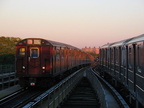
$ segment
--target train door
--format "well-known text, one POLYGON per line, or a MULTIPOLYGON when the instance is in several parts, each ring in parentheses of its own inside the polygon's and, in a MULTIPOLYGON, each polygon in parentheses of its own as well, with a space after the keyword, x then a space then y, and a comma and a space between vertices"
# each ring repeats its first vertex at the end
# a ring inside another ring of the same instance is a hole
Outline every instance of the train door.
POLYGON ((129 89, 135 92, 136 86, 136 73, 135 69, 136 65, 135 62, 136 64, 136 45, 135 44, 131 45, 133 44, 129 45, 128 46, 128 83, 129 89))
POLYGON ((136 91, 136 44, 133 44, 133 59, 134 57, 133 65, 133 69, 134 75, 133 73, 134 86, 134 91, 136 91))
POLYGON ((66 49, 66 61, 67 71, 69 68, 69 51, 67 47, 66 49))
POLYGON ((110 48, 107 48, 107 54, 108 66, 108 73, 110 73, 110 48))
POLYGON ((104 49, 103 51, 104 57, 103 55, 103 59, 104 71, 106 68, 106 49, 104 49))
POLYGON ((65 68, 64 65, 65 67, 65 60, 64 49, 65 48, 61 47, 60 56, 60 63, 61 71, 63 72, 65 68))
POLYGON ((121 60, 122 54, 121 47, 118 48, 119 52, 119 57, 118 61, 120 62, 118 62, 119 66, 118 69, 119 75, 118 76, 120 80, 121 78, 121 60))
POLYGON ((117 47, 114 47, 114 66, 113 67, 114 71, 114 75, 117 81, 118 74, 118 70, 117 69, 118 65, 119 53, 118 54, 119 51, 117 47))
POLYGON ((126 46, 126 56, 125 61, 126 59, 125 63, 126 67, 125 68, 125 77, 124 75, 125 78, 125 82, 127 87, 128 85, 128 77, 129 79, 128 72, 128 46, 126 46))
POLYGON ((42 51, 41 56, 41 65, 42 73, 45 73, 46 71, 46 74, 52 74, 52 65, 53 61, 52 63, 53 60, 52 55, 53 51, 52 53, 53 49, 52 48, 54 47, 48 46, 42 46, 41 49, 41 53, 42 51))
POLYGON ((121 74, 121 79, 123 83, 123 84, 128 85, 128 47, 126 46, 122 46, 121 50, 122 48, 121 57, 121 73, 120 76, 121 74))
POLYGON ((56 47, 53 47, 53 68, 52 66, 53 70, 53 74, 57 73, 56 72, 56 47))
POLYGON ((107 49, 105 49, 106 51, 105 58, 106 56, 106 71, 108 71, 108 62, 107 53, 107 49))
POLYGON ((55 73, 56 71, 55 75, 59 73, 61 69, 60 64, 60 47, 56 47, 56 66, 55 64, 56 68, 56 70, 55 73))
MULTIPOLYGON (((114 53, 115 57, 114 61, 115 59, 114 66, 116 78, 120 78, 119 77, 119 73, 120 73, 119 69, 120 65, 120 48, 119 47, 115 47, 115 55, 114 53)), ((117 79, 117 80, 118 80, 119 79, 117 79)))
POLYGON ((144 48, 144 43, 142 42, 138 42, 136 46, 136 91, 137 95, 142 102, 143 102, 144 96, 144 84, 141 82, 144 82, 144 54, 143 56, 144 48))
POLYGON ((39 74, 41 70, 40 71, 41 67, 40 60, 41 62, 40 57, 40 47, 28 47, 28 53, 27 51, 28 55, 28 65, 27 63, 28 67, 28 73, 30 74, 34 74, 32 75, 36 74, 39 74))
POLYGON ((111 75, 114 76, 114 48, 111 48, 111 52, 110 57, 111 55, 110 60, 111 60, 110 63, 110 67, 111 75))

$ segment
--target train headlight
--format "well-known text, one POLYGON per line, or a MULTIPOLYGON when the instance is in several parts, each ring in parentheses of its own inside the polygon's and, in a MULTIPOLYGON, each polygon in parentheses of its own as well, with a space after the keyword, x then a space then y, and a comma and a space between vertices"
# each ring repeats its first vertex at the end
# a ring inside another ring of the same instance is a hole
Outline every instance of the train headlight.
POLYGON ((24 69, 25 69, 25 66, 21 67, 24 69))
POLYGON ((42 67, 42 69, 45 69, 45 67, 42 67))

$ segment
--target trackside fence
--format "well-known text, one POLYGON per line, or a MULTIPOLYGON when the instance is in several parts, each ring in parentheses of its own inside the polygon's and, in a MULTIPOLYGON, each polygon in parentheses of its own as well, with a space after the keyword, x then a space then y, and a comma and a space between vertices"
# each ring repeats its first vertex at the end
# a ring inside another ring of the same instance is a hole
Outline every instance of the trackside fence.
POLYGON ((11 72, 15 72, 15 65, 0 65, 0 74, 10 73, 11 72))
POLYGON ((0 65, 0 89, 8 88, 8 87, 18 84, 18 78, 16 78, 15 73, 15 66, 13 65, 0 65))

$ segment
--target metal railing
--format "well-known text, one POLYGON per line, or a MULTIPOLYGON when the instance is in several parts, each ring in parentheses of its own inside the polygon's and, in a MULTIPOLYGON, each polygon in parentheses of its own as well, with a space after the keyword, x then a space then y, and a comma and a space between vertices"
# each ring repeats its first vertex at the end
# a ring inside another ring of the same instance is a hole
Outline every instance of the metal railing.
POLYGON ((30 102, 22 108, 32 108, 30 107, 35 108, 57 108, 61 102, 62 103, 68 96, 68 95, 76 85, 83 77, 83 69, 81 69, 77 71, 76 72, 69 76, 65 79, 61 81, 61 82, 57 84, 41 95, 35 99, 31 102, 30 102))
POLYGON ((99 97, 99 100, 101 104, 100 108, 108 108, 108 104, 106 100, 106 96, 105 98, 106 94, 105 91, 101 83, 98 79, 94 74, 94 72, 90 69, 92 68, 88 68, 85 70, 86 76, 90 82, 92 86, 97 93, 99 97))
POLYGON ((16 78, 15 71, 15 66, 13 65, 0 65, 0 89, 4 89, 12 86, 18 84, 18 78, 16 78))
POLYGON ((0 65, 0 74, 11 73, 11 72, 15 72, 15 65, 0 65))
POLYGON ((106 87, 108 87, 110 92, 111 92, 114 97, 119 104, 121 108, 131 108, 129 106, 123 98, 116 90, 115 88, 111 86, 108 82, 96 73, 94 73, 95 77, 96 75, 98 79, 104 83, 106 87))

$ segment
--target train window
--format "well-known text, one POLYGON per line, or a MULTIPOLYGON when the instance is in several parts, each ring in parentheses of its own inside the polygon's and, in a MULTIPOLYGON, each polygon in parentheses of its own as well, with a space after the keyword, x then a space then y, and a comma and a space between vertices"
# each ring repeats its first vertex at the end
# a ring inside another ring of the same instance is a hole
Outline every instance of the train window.
POLYGON ((132 64, 131 66, 132 62, 132 49, 133 48, 129 47, 129 53, 128 54, 129 58, 128 56, 129 61, 128 66, 131 70, 132 66, 132 64))
POLYGON ((137 68, 138 72, 142 73, 141 72, 141 63, 142 65, 141 60, 144 60, 140 57, 142 57, 141 54, 141 45, 138 45, 137 50, 137 68))
POLYGON ((65 54, 63 49, 61 53, 62 58, 64 58, 65 54))
POLYGON ((107 49, 105 49, 105 59, 107 62, 107 49))
POLYGON ((108 59, 107 57, 108 61, 109 63, 110 61, 110 50, 109 48, 107 53, 108 59))
POLYGON ((122 53, 121 51, 122 55, 121 59, 122 63, 121 61, 122 66, 126 66, 126 48, 124 47, 122 47, 122 53))
POLYGON ((25 56, 25 48, 20 48, 19 51, 19 55, 21 56, 25 56))
POLYGON ((63 59, 65 55, 65 51, 63 47, 61 47, 61 56, 63 59))
POLYGON ((69 56, 72 56, 72 50, 69 50, 69 56))
POLYGON ((137 54, 138 58, 137 56, 138 63, 138 67, 139 67, 140 61, 140 46, 138 44, 137 50, 137 54))
POLYGON ((103 57, 105 61, 106 58, 106 49, 104 49, 104 56, 103 57))
POLYGON ((28 41, 27 39, 27 44, 32 44, 33 42, 30 38, 28 41))
POLYGON ((112 63, 114 61, 113 56, 114 58, 114 52, 112 48, 111 51, 111 55, 110 53, 111 59, 112 63))
POLYGON ((115 48, 115 59, 117 64, 119 61, 118 62, 119 58, 119 52, 118 48, 115 48))
POLYGON ((39 56, 39 52, 38 48, 32 48, 31 51, 31 57, 34 58, 38 58, 39 56))
POLYGON ((40 45, 41 44, 41 40, 34 40, 34 44, 36 44, 40 45))
POLYGON ((56 51, 56 57, 58 57, 59 59, 60 55, 60 50, 58 48, 56 51))

